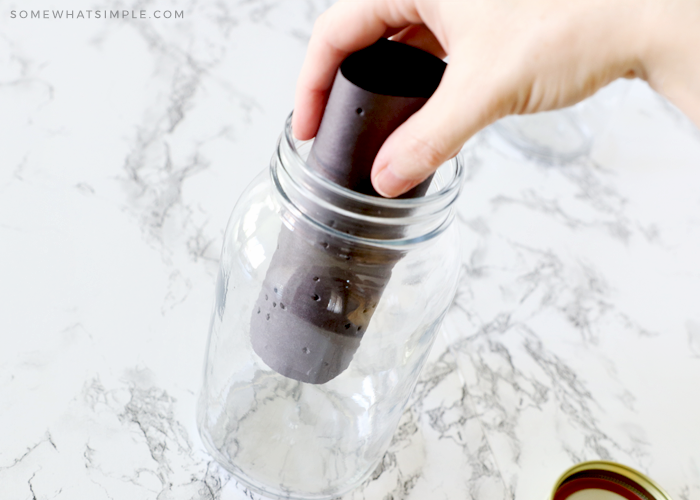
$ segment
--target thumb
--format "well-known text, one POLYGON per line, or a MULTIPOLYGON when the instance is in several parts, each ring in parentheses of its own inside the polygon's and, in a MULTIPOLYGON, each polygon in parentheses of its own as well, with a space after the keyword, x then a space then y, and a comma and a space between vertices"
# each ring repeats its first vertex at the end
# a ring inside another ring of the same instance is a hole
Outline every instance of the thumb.
POLYGON ((464 144, 471 136, 497 118, 491 109, 495 109, 484 97, 493 93, 480 92, 478 83, 473 82, 454 65, 448 65, 438 88, 424 106, 391 134, 383 144, 374 161, 371 176, 373 186, 377 192, 386 197, 394 197, 404 193, 419 184, 435 171, 443 163, 456 155, 464 144))

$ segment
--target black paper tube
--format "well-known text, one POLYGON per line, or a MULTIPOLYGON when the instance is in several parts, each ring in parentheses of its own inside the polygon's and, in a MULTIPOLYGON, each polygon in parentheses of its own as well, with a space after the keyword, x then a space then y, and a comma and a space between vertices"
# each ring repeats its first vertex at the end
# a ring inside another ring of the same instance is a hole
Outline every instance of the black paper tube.
MULTIPOLYGON (((283 226, 251 320, 251 342, 255 351, 270 368, 287 377, 307 383, 321 384, 333 379, 347 368, 367 328, 395 264, 403 254, 397 251, 352 247, 342 238, 320 231, 291 230, 283 226)), ((363 194, 379 196, 371 184, 370 171, 377 153, 388 136, 423 105, 436 89, 447 65, 435 56, 407 45, 382 39, 373 45, 348 56, 337 73, 319 129, 307 160, 308 166, 339 185, 363 194)), ((368 229, 351 220, 343 220, 321 209, 313 215, 320 222, 342 232, 357 234, 368 229)), ((430 178, 401 196, 405 198, 423 196, 430 185, 430 178)), ((388 225, 384 230, 388 233, 399 230, 388 225)), ((401 235, 383 234, 387 239, 401 235)))

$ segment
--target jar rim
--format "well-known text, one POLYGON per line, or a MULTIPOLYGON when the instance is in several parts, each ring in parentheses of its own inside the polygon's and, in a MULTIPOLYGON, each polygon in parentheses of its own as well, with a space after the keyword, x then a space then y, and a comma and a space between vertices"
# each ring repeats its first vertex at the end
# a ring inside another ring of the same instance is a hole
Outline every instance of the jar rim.
POLYGON ((392 209, 405 209, 416 208, 429 209, 433 205, 438 205, 442 208, 446 198, 452 201, 459 195, 464 179, 464 167, 462 159, 459 153, 441 165, 438 170, 442 170, 446 165, 454 165, 452 177, 444 186, 439 186, 437 191, 415 198, 387 198, 359 193, 339 185, 312 169, 301 155, 297 147, 297 143, 308 143, 295 138, 292 131, 292 111, 286 119, 284 131, 284 138, 294 160, 313 181, 329 191, 348 199, 373 206, 392 209))
POLYGON ((455 214, 454 203, 461 190, 464 173, 462 158, 458 155, 444 163, 437 171, 428 194, 422 197, 393 199, 359 193, 339 185, 324 176, 306 162, 306 155, 312 146, 313 140, 304 141, 296 139, 292 134, 290 114, 286 121, 284 131, 280 136, 277 149, 270 166, 270 175, 289 216, 284 218, 286 224, 292 228, 295 220, 306 220, 319 229, 350 242, 382 248, 407 249, 432 239, 443 232, 451 223, 455 214))

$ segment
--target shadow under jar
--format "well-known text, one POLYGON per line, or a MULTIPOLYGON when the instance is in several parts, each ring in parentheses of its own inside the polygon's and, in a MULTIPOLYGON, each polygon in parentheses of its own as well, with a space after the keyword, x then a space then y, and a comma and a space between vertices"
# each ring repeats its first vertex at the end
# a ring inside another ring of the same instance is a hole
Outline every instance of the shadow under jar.
POLYGON ((268 170, 257 176, 239 200, 228 223, 221 258, 215 305, 212 315, 203 384, 198 405, 198 429, 209 452, 244 485, 265 496, 295 499, 330 499, 355 488, 371 474, 386 451, 456 289, 460 258, 458 230, 453 224, 454 204, 461 187, 463 168, 459 156, 440 166, 425 197, 409 199, 388 199, 355 193, 320 176, 305 162, 314 141, 294 140, 289 119, 268 170))

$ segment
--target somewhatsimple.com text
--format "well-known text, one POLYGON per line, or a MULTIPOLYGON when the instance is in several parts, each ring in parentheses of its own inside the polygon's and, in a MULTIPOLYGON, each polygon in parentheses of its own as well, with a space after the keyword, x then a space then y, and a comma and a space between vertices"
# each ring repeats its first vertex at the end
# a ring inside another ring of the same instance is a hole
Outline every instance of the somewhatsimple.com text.
POLYGON ((117 19, 184 19, 184 10, 154 10, 150 12, 145 10, 45 10, 14 10, 10 11, 10 18, 15 19, 117 19))

